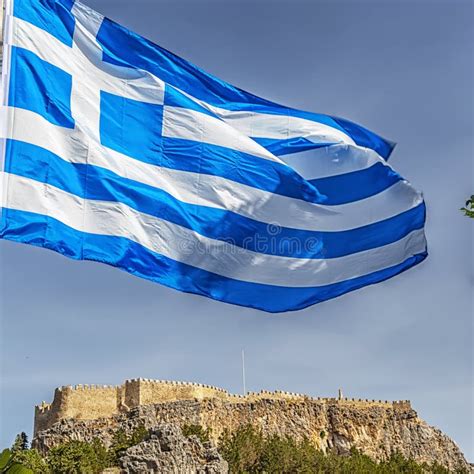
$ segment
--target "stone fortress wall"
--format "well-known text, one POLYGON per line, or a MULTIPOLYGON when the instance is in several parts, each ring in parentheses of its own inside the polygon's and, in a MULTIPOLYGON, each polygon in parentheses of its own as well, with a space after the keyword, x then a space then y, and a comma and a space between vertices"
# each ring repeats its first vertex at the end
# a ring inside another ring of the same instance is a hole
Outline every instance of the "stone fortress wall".
POLYGON ((232 403, 250 403, 262 400, 284 400, 296 402, 310 400, 328 404, 348 405, 356 407, 367 407, 378 406, 402 411, 411 409, 410 401, 391 401, 345 398, 340 394, 338 398, 313 398, 302 394, 280 391, 262 391, 257 393, 251 392, 244 396, 231 394, 222 388, 196 383, 143 379, 126 380, 123 385, 115 386, 81 385, 60 387, 55 390, 53 402, 49 404, 45 402, 35 408, 34 434, 47 429, 57 422, 64 419, 85 420, 92 420, 100 418, 109 418, 118 414, 127 412, 136 407, 183 400, 193 400, 216 399, 232 403))

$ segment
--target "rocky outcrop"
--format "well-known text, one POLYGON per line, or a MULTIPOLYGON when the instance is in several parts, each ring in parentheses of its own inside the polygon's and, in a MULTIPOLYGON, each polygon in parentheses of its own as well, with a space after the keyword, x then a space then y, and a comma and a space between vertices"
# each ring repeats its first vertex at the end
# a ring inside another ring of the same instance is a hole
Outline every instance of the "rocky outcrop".
POLYGON ((157 474, 223 474, 228 472, 227 462, 223 460, 215 447, 209 443, 203 443, 195 436, 185 437, 177 425, 163 424, 151 430, 150 438, 126 450, 124 454, 120 459, 121 471, 124 474, 146 473, 157 474))
POLYGON ((439 430, 422 421, 409 404, 397 406, 359 403, 342 400, 329 401, 312 399, 288 400, 277 400, 269 398, 239 403, 219 399, 185 400, 139 406, 126 413, 96 420, 61 420, 49 429, 37 433, 33 445, 44 452, 55 445, 70 439, 89 440, 100 438, 106 446, 110 445, 114 432, 120 427, 129 433, 140 424, 151 430, 163 423, 181 426, 188 424, 197 424, 210 429, 215 442, 226 428, 231 431, 244 424, 254 424, 266 434, 276 434, 301 439, 307 437, 323 451, 333 450, 344 455, 353 447, 377 460, 383 460, 396 451, 419 462, 438 463, 450 469, 463 468, 468 470, 469 466, 456 444, 439 430))

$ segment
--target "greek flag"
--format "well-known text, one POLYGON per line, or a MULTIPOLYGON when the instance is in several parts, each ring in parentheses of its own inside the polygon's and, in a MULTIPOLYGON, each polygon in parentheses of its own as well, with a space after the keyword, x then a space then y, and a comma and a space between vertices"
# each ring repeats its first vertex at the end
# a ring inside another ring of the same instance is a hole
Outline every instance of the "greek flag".
POLYGON ((386 162, 394 145, 361 126, 343 119, 284 107, 236 88, 73 0, 7 0, 2 77, 1 132, 3 147, 0 238, 51 249, 73 259, 102 262, 169 287, 231 303, 276 312, 300 309, 391 277, 421 262, 428 255, 424 233, 425 207, 422 196, 386 162), (292 154, 313 149, 298 167, 291 166, 292 154))

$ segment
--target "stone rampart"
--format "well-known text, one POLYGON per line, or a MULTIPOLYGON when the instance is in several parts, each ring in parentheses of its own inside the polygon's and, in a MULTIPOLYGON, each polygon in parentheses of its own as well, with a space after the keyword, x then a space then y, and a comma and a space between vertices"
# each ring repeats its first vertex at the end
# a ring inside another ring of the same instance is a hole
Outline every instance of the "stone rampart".
POLYGON ((121 413, 127 412, 136 407, 185 400, 194 400, 217 399, 230 403, 242 404, 248 404, 263 400, 280 400, 297 402, 310 401, 316 401, 322 404, 358 407, 378 406, 398 410, 410 410, 411 406, 409 401, 391 401, 360 399, 334 398, 313 398, 306 395, 291 392, 277 391, 272 392, 263 390, 259 392, 250 392, 246 396, 231 394, 224 389, 213 386, 196 383, 143 379, 126 380, 123 385, 115 386, 81 385, 61 387, 55 390, 53 402, 49 404, 44 402, 39 406, 35 407, 35 422, 34 433, 48 429, 54 424, 61 420, 90 420, 102 418, 108 418, 121 413))
POLYGON ((119 412, 117 395, 119 387, 111 386, 81 385, 73 386, 63 386, 55 390, 53 402, 50 405, 44 402, 40 405, 35 407, 35 421, 34 432, 46 429, 53 424, 63 419, 93 419, 105 417, 110 417, 119 412))

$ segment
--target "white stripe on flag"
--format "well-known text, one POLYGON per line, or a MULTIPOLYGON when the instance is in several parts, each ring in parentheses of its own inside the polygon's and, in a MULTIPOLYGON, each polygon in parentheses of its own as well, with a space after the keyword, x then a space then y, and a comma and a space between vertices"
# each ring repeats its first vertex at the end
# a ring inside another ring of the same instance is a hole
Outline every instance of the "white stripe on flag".
POLYGON ((298 117, 287 115, 270 114, 251 111, 237 111, 227 110, 207 103, 192 96, 184 91, 180 90, 180 92, 200 105, 216 115, 244 135, 254 138, 262 138, 286 140, 290 138, 303 137, 315 143, 342 143, 356 145, 351 137, 342 131, 333 127, 320 123, 298 117))
POLYGON ((163 128, 162 132, 165 137, 185 139, 224 147, 249 154, 272 161, 283 163, 282 160, 276 157, 249 137, 244 135, 221 120, 201 112, 180 107, 166 106, 165 104, 163 115, 163 128))
POLYGON ((202 105, 208 108, 217 115, 233 127, 249 137, 258 138, 280 139, 283 140, 291 138, 302 137, 315 143, 338 143, 355 144, 353 140, 345 133, 333 127, 320 123, 297 117, 286 115, 267 114, 248 111, 231 111, 216 107, 194 99, 202 105))
POLYGON ((378 163, 391 168, 390 164, 385 160, 376 152, 368 148, 343 144, 337 144, 326 147, 323 147, 305 152, 286 155, 281 158, 288 166, 294 169, 307 180, 317 179, 335 176, 342 174, 349 173, 366 169, 378 163))

